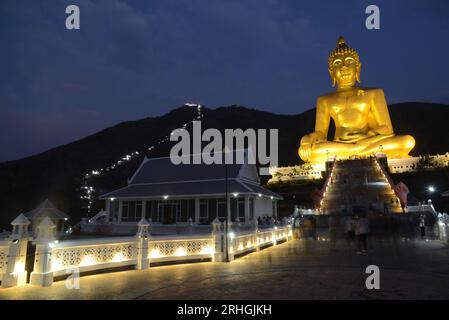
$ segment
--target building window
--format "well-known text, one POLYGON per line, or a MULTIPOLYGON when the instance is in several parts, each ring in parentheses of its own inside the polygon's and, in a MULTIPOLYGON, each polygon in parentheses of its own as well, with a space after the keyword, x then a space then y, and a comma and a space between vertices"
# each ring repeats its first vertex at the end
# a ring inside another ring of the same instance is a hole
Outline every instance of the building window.
POLYGON ((217 199, 209 199, 208 202, 208 213, 210 218, 213 219, 217 216, 217 199))
POLYGON ((195 200, 191 199, 187 200, 180 200, 180 213, 179 211, 177 222, 188 222, 189 218, 193 221, 195 220, 195 200))
POLYGON ((142 201, 136 201, 136 206, 135 217, 134 221, 140 221, 142 219, 143 211, 143 205, 142 201))
POLYGON ((148 200, 147 202, 146 200, 146 217, 152 218, 151 219, 151 221, 154 222, 159 222, 158 215, 158 202, 156 201, 152 201, 148 200))
POLYGON ((200 201, 199 220, 200 223, 205 223, 209 222, 208 202, 208 200, 201 200, 200 201))
POLYGON ((232 221, 236 221, 236 220, 238 216, 240 222, 246 221, 245 220, 245 209, 244 198, 231 198, 231 217, 232 221))
POLYGON ((188 199, 189 208, 188 217, 192 219, 192 221, 195 221, 196 223, 195 218, 195 201, 194 199, 190 199, 189 201, 188 199))
POLYGON ((123 201, 122 204, 122 221, 127 222, 132 222, 139 221, 142 217, 142 201, 123 201))
POLYGON ((179 213, 177 217, 177 222, 187 222, 188 218, 188 208, 189 210, 188 204, 188 200, 180 200, 180 208, 179 213))
POLYGON ((231 208, 230 207, 231 213, 231 220, 235 222, 238 216, 238 203, 236 198, 231 198, 230 204, 231 208))
POLYGON ((217 199, 217 217, 220 219, 226 219, 227 215, 226 200, 227 199, 217 199))
POLYGON ((170 201, 166 200, 147 200, 145 212, 146 212, 146 217, 151 218, 151 222, 165 223, 167 224, 179 222, 186 223, 190 217, 194 222, 195 218, 195 199, 187 199, 185 200, 174 200, 170 201))
POLYGON ((245 203, 244 198, 239 198, 238 201, 238 214, 240 221, 245 221, 245 203))
POLYGON ((110 217, 111 221, 115 222, 118 221, 119 209, 119 205, 120 205, 119 201, 111 201, 110 204, 110 217))

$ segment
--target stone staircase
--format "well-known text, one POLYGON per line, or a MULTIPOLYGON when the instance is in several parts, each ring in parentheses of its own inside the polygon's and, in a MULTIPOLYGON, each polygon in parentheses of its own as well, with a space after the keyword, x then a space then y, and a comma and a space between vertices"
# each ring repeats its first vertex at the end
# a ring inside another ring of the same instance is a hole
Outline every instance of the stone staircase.
POLYGON ((337 214, 346 215, 355 214, 359 212, 376 213, 385 213, 388 209, 388 212, 398 213, 402 212, 399 200, 396 195, 387 177, 382 171, 376 158, 372 157, 368 158, 349 160, 337 160, 334 164, 332 171, 332 175, 328 177, 328 181, 321 204, 321 210, 323 214, 337 214))

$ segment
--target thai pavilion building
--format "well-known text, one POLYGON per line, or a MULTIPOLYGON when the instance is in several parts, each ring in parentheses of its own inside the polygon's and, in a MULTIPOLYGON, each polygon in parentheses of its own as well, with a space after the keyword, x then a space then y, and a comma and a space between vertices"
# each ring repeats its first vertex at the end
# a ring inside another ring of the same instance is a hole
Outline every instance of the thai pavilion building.
POLYGON ((37 227, 44 219, 48 217, 52 221, 56 227, 56 233, 63 233, 65 228, 65 224, 71 217, 57 208, 55 206, 52 202, 47 199, 38 206, 38 207, 24 214, 25 217, 30 220, 31 224, 31 230, 32 234, 36 234, 37 227))
POLYGON ((145 158, 134 174, 129 180, 127 186, 103 195, 99 198, 106 200, 106 219, 108 223, 119 224, 130 224, 134 225, 143 217, 151 220, 153 225, 182 224, 192 223, 196 225, 208 225, 217 217, 224 220, 227 215, 226 190, 227 191, 231 220, 246 224, 260 216, 277 217, 277 201, 283 199, 279 195, 261 186, 256 164, 248 164, 246 151, 241 150, 244 154, 245 160, 243 164, 173 164, 170 157, 158 158, 145 158))

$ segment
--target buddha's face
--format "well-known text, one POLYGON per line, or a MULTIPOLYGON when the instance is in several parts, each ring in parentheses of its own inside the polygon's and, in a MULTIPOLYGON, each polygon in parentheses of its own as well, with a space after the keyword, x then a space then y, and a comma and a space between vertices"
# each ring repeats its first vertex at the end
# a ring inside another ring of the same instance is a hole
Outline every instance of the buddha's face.
POLYGON ((347 88, 354 87, 357 81, 359 81, 360 65, 351 54, 344 54, 336 56, 329 68, 330 75, 332 79, 334 87, 336 83, 338 88, 347 88))

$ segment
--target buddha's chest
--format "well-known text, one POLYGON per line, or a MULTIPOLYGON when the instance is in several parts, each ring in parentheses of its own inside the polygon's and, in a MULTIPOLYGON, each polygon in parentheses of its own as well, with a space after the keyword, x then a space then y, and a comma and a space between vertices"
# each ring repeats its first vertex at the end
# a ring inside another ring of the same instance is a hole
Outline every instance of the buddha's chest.
POLYGON ((336 97, 331 101, 328 102, 328 105, 331 117, 333 118, 337 125, 345 127, 354 126, 358 127, 361 126, 365 126, 367 122, 370 110, 370 106, 368 102, 365 97, 357 96, 350 96, 344 97, 336 97))

